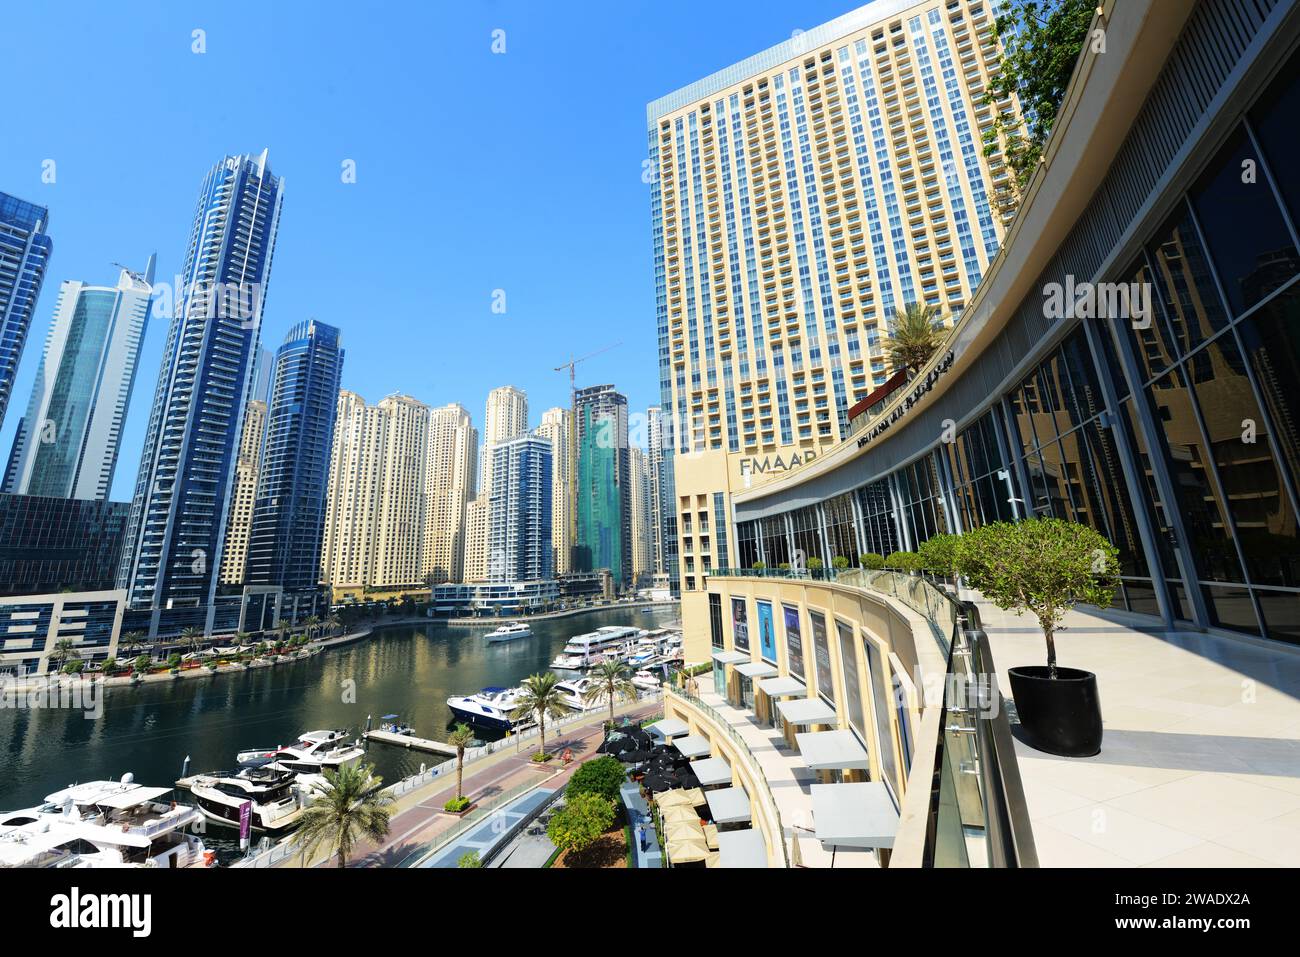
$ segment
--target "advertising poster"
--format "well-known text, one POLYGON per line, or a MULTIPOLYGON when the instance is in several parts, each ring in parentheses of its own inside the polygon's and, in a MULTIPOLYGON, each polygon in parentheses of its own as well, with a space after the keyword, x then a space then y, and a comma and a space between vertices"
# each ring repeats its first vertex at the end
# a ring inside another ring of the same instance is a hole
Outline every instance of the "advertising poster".
POLYGON ((797 607, 783 605, 783 615, 786 635, 788 670, 790 675, 802 681, 805 679, 803 651, 799 611, 797 607))
POLYGON ((749 643, 746 599, 733 597, 732 601, 733 611, 733 636, 735 649, 744 652, 748 652, 750 647, 749 643))
POLYGON ((829 702, 834 703, 834 688, 826 623, 823 615, 817 612, 810 612, 818 691, 819 695, 829 702))
POLYGON ((760 634, 760 652, 763 659, 773 664, 776 664, 776 643, 773 610, 770 602, 761 601, 757 603, 757 617, 760 634))

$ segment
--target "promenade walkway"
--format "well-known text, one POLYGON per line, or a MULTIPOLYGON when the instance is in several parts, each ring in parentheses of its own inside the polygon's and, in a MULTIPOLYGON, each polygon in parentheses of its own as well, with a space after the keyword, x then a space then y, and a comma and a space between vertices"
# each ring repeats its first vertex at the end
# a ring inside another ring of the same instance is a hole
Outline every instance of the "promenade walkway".
MULTIPOLYGON (((603 724, 608 718, 608 708, 591 713, 589 720, 574 723, 547 733, 547 750, 558 757, 546 765, 535 764, 530 758, 537 748, 536 736, 521 740, 518 750, 507 748, 465 766, 464 794, 479 804, 531 785, 551 790, 562 789, 582 761, 593 756, 603 740, 603 724), (565 768, 558 758, 568 748, 574 760, 565 768)), ((393 806, 388 837, 378 846, 366 841, 355 849, 349 867, 407 867, 434 848, 462 823, 459 817, 443 811, 444 804, 455 796, 456 783, 454 770, 397 799, 393 806)), ((616 715, 638 721, 659 712, 663 705, 657 700, 641 700, 616 707, 616 715)), ((336 866, 333 858, 326 859, 323 849, 306 863, 310 866, 336 866)), ((302 866, 301 854, 278 863, 282 867, 302 866)))

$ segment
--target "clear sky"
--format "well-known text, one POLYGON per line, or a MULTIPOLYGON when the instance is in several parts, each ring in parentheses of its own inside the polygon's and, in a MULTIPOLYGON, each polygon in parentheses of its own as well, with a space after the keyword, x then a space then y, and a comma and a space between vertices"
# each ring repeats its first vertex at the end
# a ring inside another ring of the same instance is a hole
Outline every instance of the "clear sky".
MULTIPOLYGON (((6 5, 0 17, 0 59, 10 80, 0 135, 0 190, 49 207, 54 251, 0 439, 0 455, 7 457, 17 420, 24 412, 61 280, 113 284, 117 262, 139 269, 157 252, 159 279, 180 271, 202 176, 225 154, 268 151, 272 168, 287 184, 262 332, 263 345, 274 350, 292 324, 310 316, 341 327, 346 353, 342 384, 372 402, 399 390, 431 404, 461 402, 481 428, 486 393, 507 382, 528 391, 532 425, 546 408, 568 404, 568 376, 552 369, 567 359, 621 341, 621 345, 578 367, 578 385, 614 382, 636 411, 659 401, 648 189, 642 180, 646 102, 858 6, 853 0, 600 2, 468 0, 396 3, 287 0, 215 3, 54 1, 6 5), (345 160, 355 161, 356 183, 341 182, 345 160), (505 291, 505 314, 491 310, 495 289, 505 291), (194 30, 204 30, 206 53, 193 53, 194 30), (492 52, 495 30, 504 31, 505 53, 492 52), (41 182, 52 159, 54 183, 41 182)), ((146 337, 111 497, 129 500, 160 362, 166 322, 156 321, 146 337)))

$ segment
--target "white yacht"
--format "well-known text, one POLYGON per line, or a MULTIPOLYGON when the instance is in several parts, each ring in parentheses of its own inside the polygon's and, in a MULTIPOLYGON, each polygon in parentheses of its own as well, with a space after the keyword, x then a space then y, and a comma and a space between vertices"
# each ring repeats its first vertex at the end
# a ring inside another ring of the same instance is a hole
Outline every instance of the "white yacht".
POLYGON ((166 797, 173 788, 137 786, 129 772, 119 781, 93 781, 69 787, 48 796, 41 806, 0 815, 0 867, 150 867, 169 868, 213 866, 216 857, 196 835, 184 833, 186 828, 203 822, 199 809, 180 805, 166 797))
POLYGON ((594 679, 586 677, 579 677, 558 682, 556 686, 562 693, 562 701, 571 711, 583 711, 592 710, 605 706, 604 702, 588 702, 584 699, 584 695, 595 683, 594 679))
POLYGON ((485 635, 487 643, 501 643, 531 637, 532 633, 528 624, 520 622, 504 625, 485 635))
POLYGON ((296 825, 314 793, 325 785, 325 777, 313 774, 299 774, 269 765, 258 767, 247 767, 237 772, 202 774, 184 779, 177 784, 189 789, 200 812, 213 821, 237 827, 240 821, 240 809, 245 803, 252 802, 251 825, 254 830, 276 833, 285 831, 296 825))
POLYGON ((348 731, 344 729, 310 731, 301 735, 295 744, 285 747, 240 752, 237 756, 237 763, 243 767, 267 765, 294 772, 314 774, 357 763, 364 754, 364 750, 354 742, 350 744, 346 740, 348 731))
POLYGON ((656 690, 660 688, 662 684, 662 679, 649 670, 644 669, 636 672, 631 681, 633 685, 644 690, 656 690))
POLYGON ((528 721, 513 720, 510 716, 516 705, 522 688, 487 687, 475 694, 449 697, 446 704, 455 716, 479 727, 501 730, 509 730, 528 721))
POLYGON ((642 629, 632 627, 606 626, 595 631, 571 637, 560 653, 550 665, 554 671, 580 671, 620 653, 626 645, 643 634, 642 629))

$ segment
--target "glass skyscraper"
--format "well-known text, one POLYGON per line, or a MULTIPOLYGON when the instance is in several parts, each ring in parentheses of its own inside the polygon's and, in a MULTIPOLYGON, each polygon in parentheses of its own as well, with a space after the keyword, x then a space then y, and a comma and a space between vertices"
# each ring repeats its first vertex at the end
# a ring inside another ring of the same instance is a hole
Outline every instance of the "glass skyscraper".
POLYGON ((286 596, 314 594, 320 579, 320 562, 330 461, 344 355, 338 328, 310 319, 293 326, 277 352, 248 549, 246 585, 282 585, 286 596))
POLYGON ((631 583, 631 547, 630 536, 631 502, 630 466, 628 444, 627 399, 610 385, 600 385, 577 390, 575 398, 578 455, 576 497, 577 532, 574 550, 574 570, 581 572, 609 569, 617 590, 631 583))
POLYGON ((52 250, 52 242, 46 231, 48 224, 48 209, 0 192, 0 424, 4 419, 21 355, 52 250))
POLYGON ((283 195, 283 183, 270 172, 265 151, 259 156, 228 156, 214 166, 204 180, 194 215, 190 242, 175 311, 170 326, 141 461, 119 577, 133 609, 152 611, 150 633, 192 625, 211 630, 220 560, 244 406, 249 393, 283 195))
POLYGON ((5 478, 5 492, 43 496, 85 499, 107 499, 117 461, 122 428, 135 379, 138 355, 150 312, 155 258, 151 256, 143 274, 123 268, 116 287, 90 286, 78 281, 63 282, 26 414, 19 424, 5 478))

